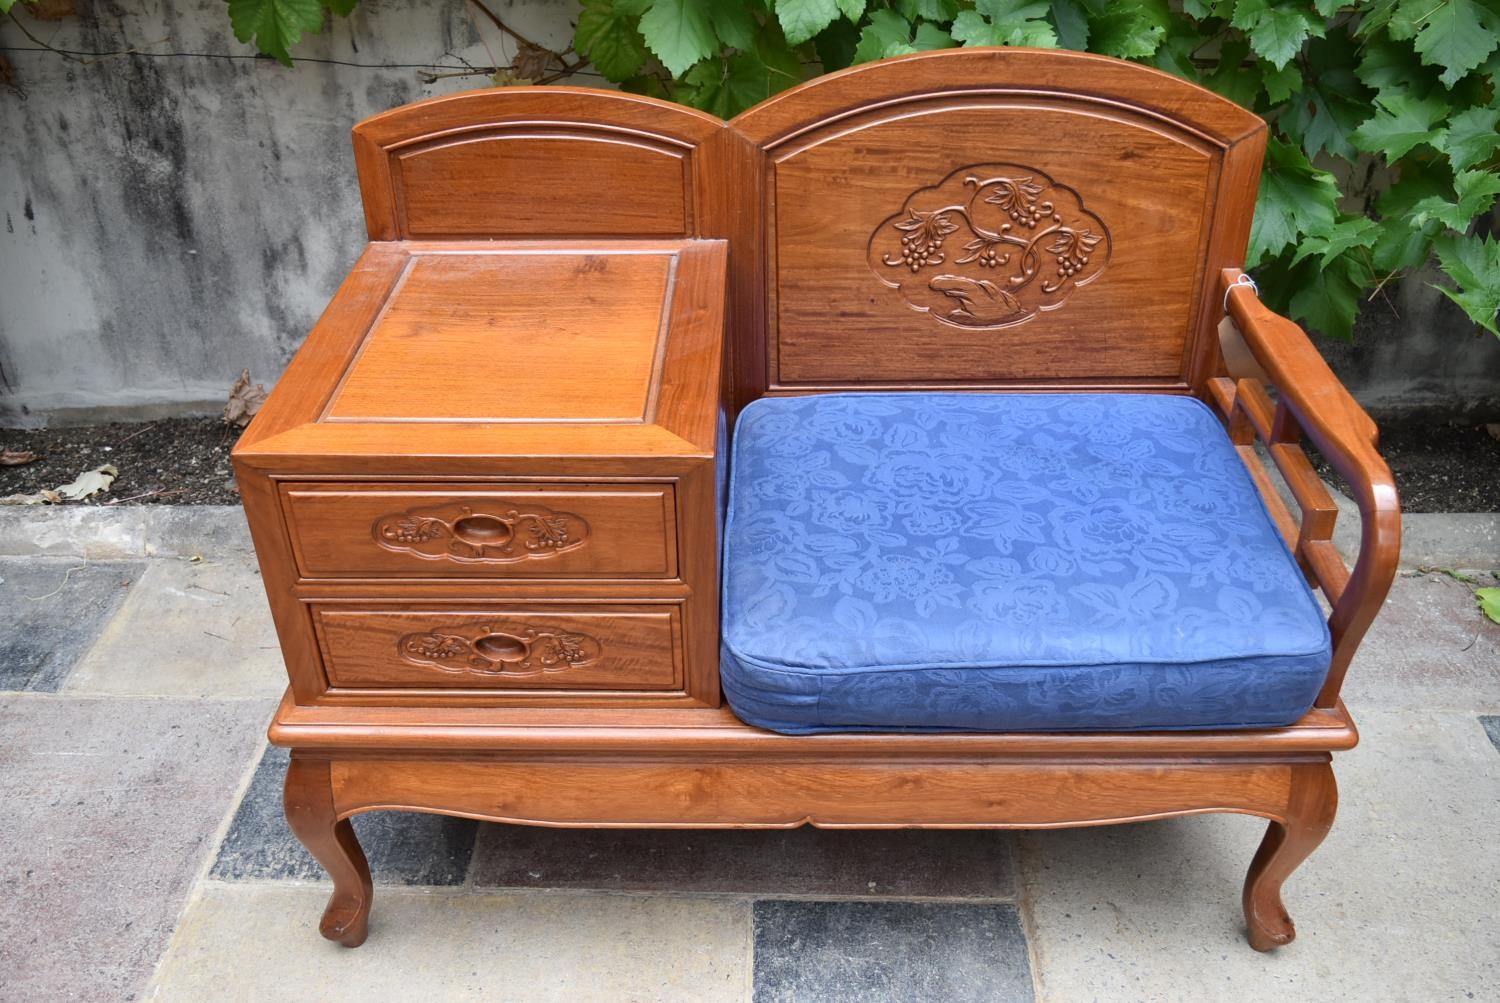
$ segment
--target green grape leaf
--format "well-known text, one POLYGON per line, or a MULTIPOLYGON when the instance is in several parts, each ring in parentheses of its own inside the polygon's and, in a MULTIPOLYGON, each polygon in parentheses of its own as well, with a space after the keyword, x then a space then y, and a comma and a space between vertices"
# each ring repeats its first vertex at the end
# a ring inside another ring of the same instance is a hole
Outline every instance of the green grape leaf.
POLYGON ((1420 97, 1428 96, 1438 87, 1437 72, 1421 63, 1410 46, 1380 38, 1366 40, 1359 51, 1355 74, 1364 85, 1381 93, 1394 92, 1420 97))
POLYGON ((1245 107, 1250 107, 1260 90, 1258 64, 1245 65, 1245 61, 1249 54, 1248 43, 1240 39, 1229 39, 1221 46, 1219 63, 1214 71, 1202 80, 1203 84, 1217 93, 1245 107))
POLYGON ((656 0, 640 19, 639 28, 647 46, 674 76, 681 76, 718 50, 718 40, 711 23, 709 9, 714 0, 656 0))
POLYGON ((1446 106, 1436 98, 1419 99, 1403 93, 1380 94, 1376 99, 1377 113, 1354 130, 1351 138, 1357 149, 1372 153, 1382 153, 1388 161, 1395 161, 1420 144, 1433 142, 1441 132, 1436 127, 1446 112, 1446 106))
POLYGON ((1424 265, 1431 257, 1434 238, 1442 226, 1434 221, 1414 228, 1401 218, 1389 218, 1384 220, 1376 240, 1370 247, 1371 262, 1376 271, 1383 275, 1424 265))
POLYGON ((667 91, 662 79, 658 74, 642 74, 619 82, 621 90, 631 93, 640 94, 665 100, 673 100, 674 96, 667 91))
POLYGON ((867 5, 866 0, 837 0, 837 6, 840 11, 849 22, 857 23, 863 15, 867 5))
POLYGON ((1425 64, 1442 67, 1441 81, 1450 88, 1470 71, 1479 66, 1500 42, 1500 13, 1481 0, 1404 0, 1397 13, 1397 19, 1408 18, 1415 29, 1414 47, 1425 64))
POLYGON ((915 7, 917 16, 925 19, 942 22, 951 21, 958 13, 960 6, 959 0, 917 0, 915 7))
POLYGON ((1463 309, 1473 322, 1500 337, 1496 314, 1500 311, 1500 243, 1492 236, 1485 237, 1445 234, 1434 241, 1441 269, 1460 287, 1455 291, 1439 285, 1437 289, 1463 309))
POLYGON ((1057 37, 1052 25, 1045 19, 1050 5, 1032 0, 976 0, 976 10, 959 12, 953 23, 952 37, 966 46, 999 46, 1004 45, 1046 47, 1057 47, 1057 37))
POLYGON ((952 37, 963 45, 974 45, 979 46, 1004 44, 998 38, 992 25, 981 15, 975 11, 962 11, 956 16, 951 29, 952 37))
POLYGON ((1055 0, 1052 4, 1052 14, 1059 46, 1068 49, 1082 51, 1086 50, 1089 37, 1089 23, 1079 0, 1055 0))
POLYGON ((1292 63, 1278 69, 1261 67, 1261 84, 1271 102, 1275 104, 1280 104, 1288 100, 1293 94, 1303 90, 1303 75, 1301 69, 1292 63))
POLYGON ((1490 158, 1500 146, 1500 108, 1472 108, 1450 117, 1447 129, 1434 141, 1434 145, 1447 156, 1455 172, 1463 171, 1490 158))
POLYGON ((1360 267, 1357 261, 1346 255, 1334 259, 1328 266, 1308 261, 1293 273, 1295 291, 1289 301, 1290 314, 1295 319, 1303 321, 1307 326, 1326 335, 1346 340, 1352 339, 1361 291, 1368 279, 1368 271, 1360 267))
POLYGON ((953 47, 957 44, 949 32, 930 22, 923 21, 917 27, 912 44, 917 51, 924 51, 953 47))
POLYGON ((336 15, 346 17, 350 15, 358 4, 358 0, 321 0, 322 4, 330 10, 336 15))
POLYGON ((1170 16, 1165 0, 1149 0, 1139 3, 1110 0, 1100 15, 1089 17, 1091 51, 1129 59, 1145 59, 1155 54, 1168 28, 1170 16))
POLYGON ((1358 98, 1354 92, 1358 86, 1349 72, 1341 73, 1320 74, 1302 93, 1303 100, 1295 103, 1292 110, 1305 152, 1310 158, 1325 150, 1333 156, 1348 160, 1354 159, 1358 154, 1351 138, 1368 113, 1369 103, 1358 98), (1348 85, 1353 91, 1344 89, 1348 85))
POLYGON ((1092 51, 1124 58, 1148 58, 1157 53, 1170 21, 1170 14, 1165 0, 1147 0, 1143 3, 1126 3, 1120 0, 1110 0, 1099 15, 1089 17, 1089 37, 1092 51))
POLYGON ((323 24, 323 7, 319 0, 229 0, 228 12, 235 37, 242 42, 253 40, 259 51, 271 56, 286 66, 291 66, 289 49, 301 39, 304 33, 318 33, 323 24))
POLYGON ((0 0, 0 14, 8 13, 18 0, 0 0))
POLYGON ((1307 69, 1301 100, 1293 101, 1279 122, 1287 131, 1298 135, 1305 153, 1311 158, 1325 150, 1336 157, 1352 161, 1358 155, 1351 138, 1354 131, 1369 115, 1372 94, 1358 79, 1352 67, 1359 58, 1358 42, 1345 30, 1334 30, 1324 38, 1311 41, 1306 49, 1307 69))
POLYGON ((1313 13, 1299 6, 1282 5, 1273 7, 1268 0, 1238 0, 1230 24, 1246 33, 1252 49, 1279 69, 1287 65, 1297 54, 1310 36, 1321 36, 1324 32, 1323 21, 1313 13))
POLYGON ((814 37, 813 43, 820 63, 826 73, 847 67, 854 62, 859 38, 859 30, 847 18, 834 21, 829 27, 814 37))
POLYGON ((710 22, 718 38, 725 46, 742 50, 749 49, 754 45, 758 26, 748 7, 740 2, 713 2, 710 7, 710 22))
POLYGON ((1152 62, 1157 68, 1195 82, 1201 81, 1201 74, 1194 62, 1195 51, 1201 39, 1196 28, 1185 18, 1174 18, 1172 28, 1152 58, 1152 62), (1182 30, 1185 23, 1188 30, 1182 30))
POLYGON ((1487 212, 1500 192, 1500 175, 1480 170, 1471 170, 1457 173, 1454 182, 1456 201, 1450 201, 1440 196, 1429 196, 1417 202, 1411 209, 1412 223, 1418 227, 1432 218, 1450 229, 1462 232, 1467 230, 1474 217, 1487 212))
POLYGON ((1500 625, 1500 588, 1490 587, 1475 590, 1474 595, 1484 615, 1494 622, 1500 625))
POLYGON ((1345 0, 1314 0, 1314 6, 1318 13, 1325 18, 1332 18, 1341 8, 1345 6, 1345 0))
POLYGON ((1338 191, 1332 175, 1316 169, 1297 147, 1271 137, 1268 141, 1266 160, 1263 169, 1259 195, 1253 220, 1247 261, 1251 267, 1295 244, 1303 233, 1327 232, 1333 228, 1338 191))
POLYGON ((578 16, 574 42, 576 50, 587 58, 605 78, 614 82, 622 82, 638 75, 647 58, 645 42, 636 26, 635 18, 621 9, 621 5, 614 0, 587 0, 578 16))
POLYGON ((674 99, 723 118, 730 118, 731 96, 728 84, 728 69, 726 60, 718 58, 709 58, 696 63, 684 73, 674 91, 674 99))
POLYGON ((916 51, 910 41, 910 23, 898 13, 888 10, 877 10, 869 13, 869 24, 862 30, 854 56, 854 62, 861 63, 916 51))
POLYGON ((809 40, 832 23, 841 14, 836 0, 776 0, 776 15, 783 29, 788 43, 795 46, 809 40))
POLYGON ((1333 259, 1354 247, 1368 248, 1374 244, 1382 230, 1381 224, 1364 216, 1351 216, 1337 222, 1330 228, 1307 235, 1298 245, 1291 262, 1295 265, 1311 255, 1319 255, 1322 266, 1327 267, 1333 259))

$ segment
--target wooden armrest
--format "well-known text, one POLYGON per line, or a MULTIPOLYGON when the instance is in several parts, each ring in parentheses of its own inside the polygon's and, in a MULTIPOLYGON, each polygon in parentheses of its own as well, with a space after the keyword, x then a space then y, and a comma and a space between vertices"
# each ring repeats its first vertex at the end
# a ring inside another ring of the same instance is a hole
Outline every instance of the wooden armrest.
MULTIPOLYGON (((1361 515, 1361 542, 1357 560, 1346 581, 1332 587, 1322 571, 1317 576, 1334 607, 1329 622, 1334 647, 1332 665, 1317 706, 1336 706, 1339 690, 1355 650, 1382 605, 1398 568, 1401 540, 1400 504, 1392 472, 1378 451, 1378 429, 1371 418, 1346 390, 1299 326, 1265 307, 1249 283, 1239 283, 1240 269, 1222 271, 1220 293, 1253 358, 1278 391, 1278 413, 1284 407, 1300 429, 1347 482, 1361 515)), ((1280 442, 1284 433, 1294 442, 1297 429, 1286 430, 1278 419, 1271 438, 1280 442)))

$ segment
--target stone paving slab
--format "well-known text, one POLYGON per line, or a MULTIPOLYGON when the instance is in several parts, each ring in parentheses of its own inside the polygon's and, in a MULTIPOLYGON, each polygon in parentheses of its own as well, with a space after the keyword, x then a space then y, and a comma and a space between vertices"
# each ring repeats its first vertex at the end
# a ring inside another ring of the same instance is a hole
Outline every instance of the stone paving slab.
MULTIPOLYGON (((471 820, 423 813, 384 811, 355 816, 352 821, 377 884, 447 886, 463 884, 467 877, 478 824, 471 820)), ((214 877, 229 880, 260 879, 320 880, 327 877, 322 867, 298 842, 285 821, 282 793, 290 752, 271 745, 265 751, 227 833, 211 872, 214 877)))
POLYGON ((1473 597, 1471 586, 1446 574, 1398 575, 1384 606, 1355 657, 1344 686, 1343 697, 1359 725, 1363 709, 1409 709, 1500 710, 1500 626, 1485 618, 1473 597))
POLYGON ((0 997, 16 1000, 120 1000, 137 998, 161 954, 245 774, 270 712, 268 703, 95 700, 27 694, 7 696, 0 705, 0 801, 5 819, 0 844, 0 997))
POLYGON ((125 603, 64 685, 69 693, 187 696, 215 699, 249 697, 279 697, 286 687, 286 674, 260 575, 252 560, 242 556, 195 562, 183 559, 151 560, 125 603))
POLYGON ((800 1003, 804 1001, 839 1001, 843 1003, 885 1003, 889 1001, 941 1001, 947 1003, 1020 1003, 1034 999, 1027 945, 1015 906, 969 904, 761 901, 754 906, 754 1003, 800 1003))
POLYGON ((484 824, 476 850, 472 881, 479 886, 552 888, 849 897, 950 898, 1013 901, 1016 890, 1011 833, 976 830, 829 830, 807 827, 791 830, 687 830, 565 829, 484 824))
POLYGON ((66 558, 0 558, 0 669, 0 690, 57 691, 66 675, 106 630, 114 614, 126 601, 133 583, 147 570, 145 561, 91 562, 66 558))
POLYGON ((744 1001, 749 987, 749 903, 686 898, 525 893, 514 895, 378 890, 367 944, 353 951, 321 939, 316 926, 328 894, 328 885, 227 884, 207 883, 180 925, 146 998, 165 1002, 211 1000, 217 1003, 293 1001, 328 1003, 409 1003, 414 1000, 524 1000, 537 1003, 623 1003, 627 1001, 744 1001))
POLYGON ((99 560, 157 556, 203 556, 254 553, 242 507, 236 506, 121 505, 117 506, 62 505, 58 506, 0 506, 0 556, 74 556, 99 560))
POLYGON ((1042 1001, 1265 999, 1297 1000, 1436 1001, 1492 998, 1500 980, 1500 927, 1494 923, 1497 864, 1494 834, 1500 827, 1500 760, 1475 714, 1367 713, 1357 717, 1364 739, 1355 751, 1334 757, 1341 790, 1341 808, 1328 839, 1288 881, 1283 896, 1299 932, 1296 942, 1265 956, 1246 947, 1239 907, 1240 884, 1266 824, 1243 816, 1200 817, 1094 829, 1038 831, 1022 834, 1022 863, 1042 1001))

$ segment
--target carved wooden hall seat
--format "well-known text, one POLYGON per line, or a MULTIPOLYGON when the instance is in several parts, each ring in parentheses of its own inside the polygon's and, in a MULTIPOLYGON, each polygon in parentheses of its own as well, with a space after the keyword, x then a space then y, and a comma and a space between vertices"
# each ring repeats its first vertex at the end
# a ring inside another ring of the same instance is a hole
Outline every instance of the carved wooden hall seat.
POLYGON ((1243 890, 1249 941, 1262 951, 1293 939, 1280 887, 1329 830, 1337 803, 1330 757, 1358 740, 1339 687, 1395 573, 1399 504, 1372 425, 1297 326, 1267 311, 1241 273, 1266 131, 1253 114, 1175 77, 1101 56, 1022 50, 961 50, 889 60, 826 76, 779 95, 730 122, 629 94, 559 88, 488 90, 421 102, 366 120, 354 132, 370 244, 235 451, 237 471, 291 681, 270 736, 292 750, 285 801, 291 827, 334 878, 322 933, 353 947, 366 938, 372 883, 349 816, 385 808, 539 825, 670 827, 1060 827, 1234 811, 1270 821, 1243 890), (1305 437, 1345 478, 1360 509, 1362 546, 1351 571, 1331 543, 1336 509, 1301 448, 1305 437))

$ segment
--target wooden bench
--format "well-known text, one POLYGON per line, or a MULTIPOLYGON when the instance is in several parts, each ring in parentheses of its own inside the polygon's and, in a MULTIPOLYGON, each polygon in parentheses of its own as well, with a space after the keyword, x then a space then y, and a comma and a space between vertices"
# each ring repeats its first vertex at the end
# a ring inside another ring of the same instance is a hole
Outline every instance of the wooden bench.
POLYGON ((352 947, 366 938, 371 878, 348 818, 363 811, 400 808, 543 826, 1060 828, 1229 811, 1264 817, 1270 826, 1246 878, 1243 903, 1251 946, 1264 951, 1293 939, 1280 887, 1329 831, 1337 800, 1330 756, 1358 740, 1339 688, 1395 573, 1401 529, 1397 496, 1372 424, 1297 326, 1267 311, 1241 273, 1267 130, 1256 116, 1179 78, 1105 57, 1061 52, 969 49, 891 59, 823 77, 776 96, 730 122, 641 96, 568 88, 489 89, 416 103, 360 123, 354 142, 371 244, 238 447, 236 466, 291 680, 270 737, 293 750, 285 801, 291 827, 334 878, 322 933, 352 947), (1274 727, 782 734, 745 724, 725 705, 720 676, 720 553, 731 433, 737 413, 759 399, 852 392, 1141 394, 1195 397, 1216 411, 1301 574, 1327 601, 1328 670, 1301 719, 1274 727), (1332 544, 1336 509, 1300 445, 1309 439, 1346 481, 1362 515, 1361 550, 1351 571, 1332 544), (1300 512, 1292 514, 1262 461, 1268 455, 1300 512))

